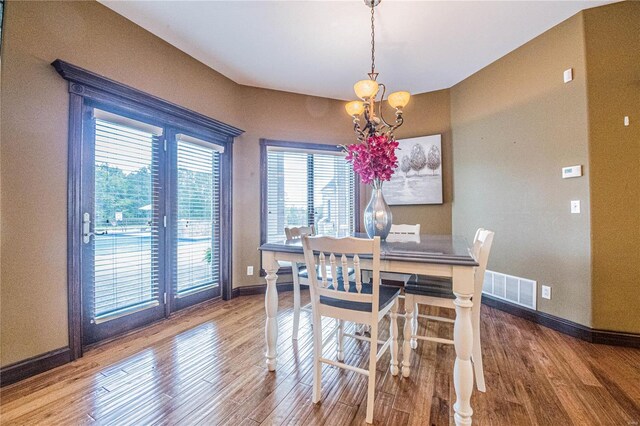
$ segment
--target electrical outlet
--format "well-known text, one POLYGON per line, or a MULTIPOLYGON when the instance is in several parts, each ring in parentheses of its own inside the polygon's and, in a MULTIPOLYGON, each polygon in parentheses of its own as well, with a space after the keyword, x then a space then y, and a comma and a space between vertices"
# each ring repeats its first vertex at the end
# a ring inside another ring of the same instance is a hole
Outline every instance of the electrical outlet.
POLYGON ((542 298, 551 300, 551 288, 550 286, 542 285, 542 298))
POLYGON ((248 276, 252 276, 254 272, 253 270, 253 266, 248 266, 247 269, 247 274, 248 276))

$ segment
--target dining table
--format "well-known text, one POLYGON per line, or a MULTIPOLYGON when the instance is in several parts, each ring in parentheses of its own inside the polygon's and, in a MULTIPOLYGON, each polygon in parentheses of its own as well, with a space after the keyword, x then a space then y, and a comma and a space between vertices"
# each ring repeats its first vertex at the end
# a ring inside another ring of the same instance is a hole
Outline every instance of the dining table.
MULTIPOLYGON (((474 272, 478 264, 472 253, 470 245, 464 237, 453 235, 390 235, 387 239, 381 241, 380 271, 405 274, 413 274, 451 278, 455 301, 454 344, 456 357, 452 373, 456 399, 454 406, 454 420, 457 425, 471 425, 473 412, 470 402, 474 384, 474 377, 471 357, 473 342, 473 331, 471 317, 474 288, 474 272)), ((266 341, 266 365, 271 372, 277 369, 277 351, 278 329, 277 317, 278 309, 277 273, 282 263, 305 263, 301 239, 267 242, 260 246, 262 266, 266 274, 265 308, 266 312, 265 337, 266 341)), ((411 349, 404 345, 402 366, 403 372, 408 374, 410 357, 406 351, 411 349)), ((360 256, 361 269, 372 269, 371 259, 360 256)), ((409 321, 405 321, 404 335, 410 335, 411 331, 409 321)), ((366 234, 354 233, 355 237, 368 238, 366 234)))

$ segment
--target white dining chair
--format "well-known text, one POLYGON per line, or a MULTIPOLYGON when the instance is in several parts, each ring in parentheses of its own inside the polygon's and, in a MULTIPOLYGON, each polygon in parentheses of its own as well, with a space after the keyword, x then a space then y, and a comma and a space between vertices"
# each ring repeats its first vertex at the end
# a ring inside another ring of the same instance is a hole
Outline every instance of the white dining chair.
MULTIPOLYGON (((392 224, 390 230, 387 240, 396 242, 400 241, 411 242, 415 241, 415 237, 417 237, 419 243, 420 228, 420 224, 411 225, 409 224, 392 224)), ((414 275, 410 274, 405 274, 382 272, 381 275, 381 280, 401 281, 405 286, 414 275)))
MULTIPOLYGON (((408 377, 410 373, 410 364, 411 350, 416 348, 418 339, 440 343, 453 344, 453 340, 444 338, 418 335, 417 319, 421 318, 443 322, 454 323, 452 319, 435 316, 418 314, 418 305, 424 305, 456 309, 453 303, 454 297, 451 280, 447 278, 428 277, 426 283, 411 283, 405 286, 405 303, 406 319, 404 329, 402 372, 404 377, 408 377)), ((472 250, 474 257, 480 266, 475 267, 472 315, 473 339, 472 359, 478 391, 486 392, 483 368, 480 332, 480 318, 482 291, 485 272, 494 236, 494 232, 480 228, 476 233, 472 250)))
MULTIPOLYGON (((300 303, 301 305, 300 285, 307 285, 309 284, 306 266, 304 263, 299 263, 293 262, 292 265, 293 289, 294 295, 293 324, 292 339, 297 341, 299 332, 300 312, 302 310, 311 312, 311 305, 310 303, 301 308, 300 303)), ((284 230, 287 241, 298 240, 304 235, 315 235, 315 229, 314 225, 304 227, 286 227, 284 230)))
MULTIPOLYGON (((309 303, 301 308, 301 285, 309 285, 309 276, 306 264, 293 262, 292 267, 293 286, 294 298, 293 321, 292 340, 298 340, 300 319, 300 311, 306 311, 311 312, 311 304, 309 303)), ((304 235, 315 236, 315 227, 313 225, 305 227, 285 227, 285 237, 289 241, 299 240, 304 235)), ((353 269, 348 269, 350 279, 353 279, 353 269)), ((329 280, 332 279, 331 271, 327 271, 329 280)), ((342 273, 341 268, 338 273, 342 273)))
MULTIPOLYGON (((403 241, 410 242, 415 241, 419 242, 420 228, 420 224, 413 225, 405 224, 392 224, 386 240, 390 242, 399 242, 403 241)), ((404 286, 407 284, 413 275, 411 274, 405 274, 381 272, 381 279, 391 281, 402 282, 404 286)), ((371 276, 370 271, 364 271, 363 279, 368 282, 371 276)))
MULTIPOLYGON (((420 242, 420 224, 413 225, 407 224, 392 224, 388 235, 386 239, 389 242, 420 242)), ((381 272, 381 279, 388 282, 384 285, 389 285, 388 281, 401 282, 403 286, 407 285, 411 278, 415 276, 417 280, 417 275, 413 274, 390 273, 386 272, 381 272)), ((367 270, 363 272, 363 280, 369 282, 372 272, 367 270)), ((359 327, 358 331, 360 334, 370 331, 363 327, 359 327)), ((405 314, 400 312, 399 316, 404 318, 405 314)), ((404 299, 404 295, 400 294, 399 298, 404 299)))
POLYGON ((312 402, 317 404, 321 398, 321 372, 323 363, 368 376, 366 416, 366 423, 373 423, 377 362, 388 348, 391 353, 391 373, 396 376, 399 372, 398 363, 398 345, 397 308, 399 289, 380 285, 380 238, 366 239, 348 237, 342 238, 304 236, 302 242, 307 269, 312 272, 319 266, 321 280, 314 274, 310 274, 310 289, 312 306, 314 354, 312 402), (344 337, 370 342, 368 370, 344 363, 344 337), (337 319, 337 326, 331 334, 336 333, 336 360, 323 357, 323 349, 326 342, 322 334, 322 316, 337 319), (368 325, 371 330, 371 337, 345 333, 344 326, 345 321, 368 325), (372 283, 361 283, 360 256, 372 259, 372 283), (378 339, 379 322, 390 312, 390 337, 384 341, 378 339), (338 277, 337 268, 348 269, 351 260, 354 271, 354 281, 350 281, 348 276, 338 277), (327 277, 327 268, 329 268, 335 280, 329 281, 327 277))

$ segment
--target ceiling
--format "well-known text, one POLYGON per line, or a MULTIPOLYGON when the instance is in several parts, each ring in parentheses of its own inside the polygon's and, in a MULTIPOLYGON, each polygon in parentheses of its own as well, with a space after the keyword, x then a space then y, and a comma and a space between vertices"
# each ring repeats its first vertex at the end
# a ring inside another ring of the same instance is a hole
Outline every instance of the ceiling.
MULTIPOLYGON (((353 99, 352 83, 365 77, 370 68, 370 14, 362 0, 331 1, 125 1, 99 0, 105 5, 195 58, 240 84, 339 99, 353 99)), ((384 0, 376 9, 376 69, 380 74, 378 80, 387 84, 390 91, 407 90, 414 94, 450 87, 581 10, 612 2, 610 1, 413 1, 384 0)))

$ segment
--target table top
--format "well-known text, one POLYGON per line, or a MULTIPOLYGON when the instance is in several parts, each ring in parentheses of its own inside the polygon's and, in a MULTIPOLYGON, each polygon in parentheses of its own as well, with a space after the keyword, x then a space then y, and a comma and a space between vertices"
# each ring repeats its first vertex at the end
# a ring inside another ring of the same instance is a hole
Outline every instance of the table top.
MULTIPOLYGON (((472 255, 469 244, 464 237, 448 235, 391 235, 385 240, 381 241, 381 260, 389 260, 408 261, 422 263, 432 263, 453 265, 478 266, 478 264, 472 255)), ((298 253, 303 253, 301 240, 283 240, 278 242, 264 243, 259 249, 263 251, 298 253)), ((368 238, 365 233, 355 233, 353 237, 368 238)))

